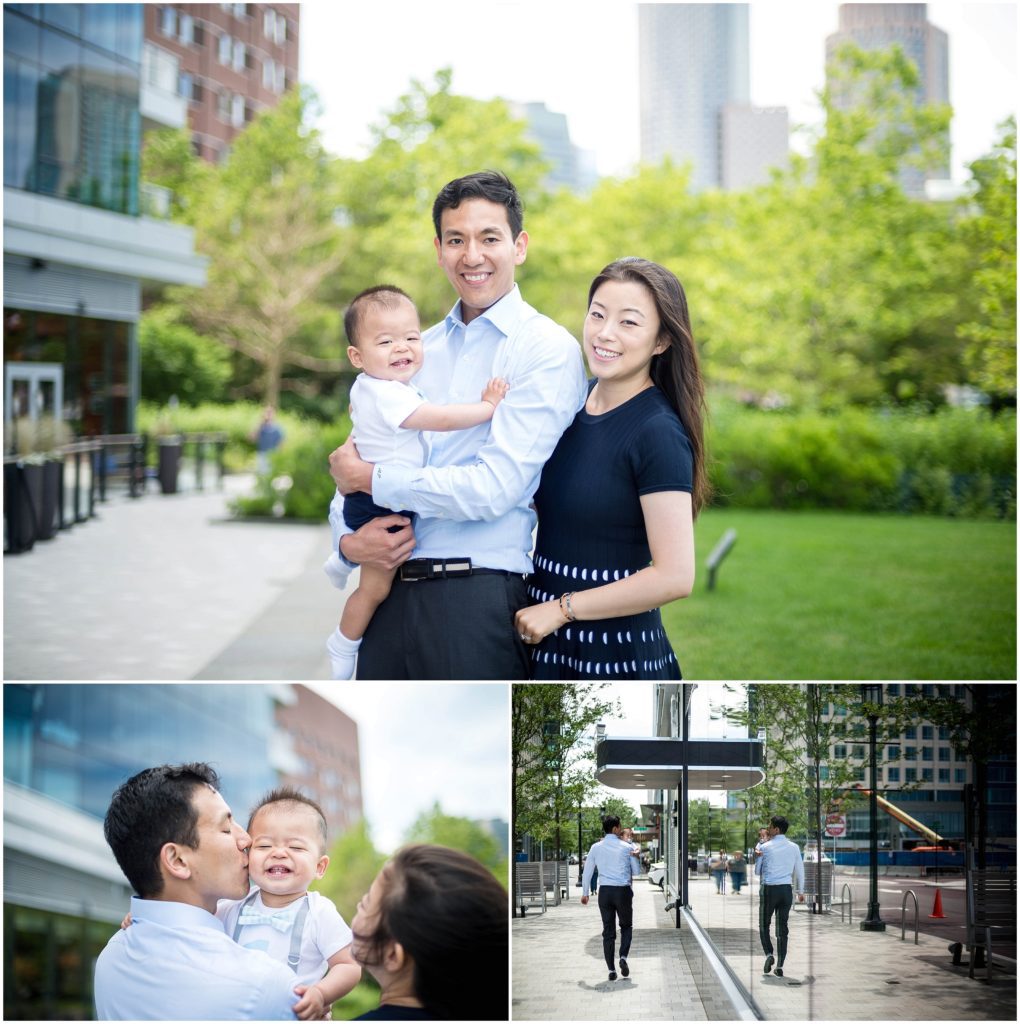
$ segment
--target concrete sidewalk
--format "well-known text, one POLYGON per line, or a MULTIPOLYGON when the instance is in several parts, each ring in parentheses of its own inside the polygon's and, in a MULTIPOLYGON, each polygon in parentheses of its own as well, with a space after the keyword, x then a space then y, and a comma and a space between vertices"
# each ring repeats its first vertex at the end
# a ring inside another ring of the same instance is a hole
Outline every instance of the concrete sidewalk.
POLYGON ((324 642, 337 623, 345 595, 331 586, 320 568, 331 546, 329 525, 236 522, 229 519, 227 500, 251 489, 251 476, 226 477, 224 490, 172 495, 150 494, 134 501, 120 495, 97 507, 98 516, 23 554, 4 557, 4 678, 36 680, 329 679, 324 642))
MULTIPOLYGON (((691 901, 694 914, 768 1020, 1016 1020, 1016 977, 997 972, 993 984, 967 978, 967 967, 953 968, 944 940, 921 935, 917 946, 910 931, 901 943, 899 926, 888 924, 886 933, 861 933, 859 912, 852 924, 840 922, 839 911, 818 916, 799 910, 791 914, 789 951, 783 979, 761 973, 764 960, 757 934, 758 888, 745 889, 739 894, 716 895, 712 883, 706 878, 692 880, 691 901)), ((541 914, 513 920, 513 1017, 521 1020, 720 1019, 697 975, 702 965, 693 966, 683 950, 673 914, 664 912, 665 897, 641 878, 635 881, 635 936, 630 962, 633 973, 627 981, 608 982, 601 951, 601 923, 594 901, 582 909, 574 887, 570 901, 541 914)))

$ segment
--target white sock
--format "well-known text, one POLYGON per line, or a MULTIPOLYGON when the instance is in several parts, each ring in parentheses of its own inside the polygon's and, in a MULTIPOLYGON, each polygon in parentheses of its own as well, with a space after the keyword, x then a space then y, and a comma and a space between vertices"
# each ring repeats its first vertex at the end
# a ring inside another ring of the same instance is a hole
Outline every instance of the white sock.
POLYGON ((326 644, 331 666, 332 678, 336 680, 348 680, 354 677, 357 654, 361 644, 361 639, 351 640, 344 636, 338 627, 328 638, 326 644))

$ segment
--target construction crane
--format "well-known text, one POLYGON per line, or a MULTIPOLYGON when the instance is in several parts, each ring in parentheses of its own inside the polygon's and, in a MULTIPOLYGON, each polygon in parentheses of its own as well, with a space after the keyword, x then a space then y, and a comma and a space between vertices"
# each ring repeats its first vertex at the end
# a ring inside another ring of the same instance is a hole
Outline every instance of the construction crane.
MULTIPOLYGON (((943 842, 943 838, 934 831, 910 816, 880 795, 876 795, 877 804, 892 817, 899 821, 907 827, 928 839, 930 843, 936 846, 943 842)), ((871 791, 859 784, 855 784, 854 789, 863 794, 870 797, 871 791)))

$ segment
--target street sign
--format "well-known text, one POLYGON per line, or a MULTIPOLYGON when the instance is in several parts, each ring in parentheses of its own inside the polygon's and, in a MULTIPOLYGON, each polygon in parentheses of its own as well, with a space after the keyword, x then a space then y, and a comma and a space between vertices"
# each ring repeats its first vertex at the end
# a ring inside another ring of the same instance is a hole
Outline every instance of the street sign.
POLYGON ((845 815, 837 814, 828 814, 825 820, 825 834, 834 838, 844 835, 846 832, 846 819, 845 815))

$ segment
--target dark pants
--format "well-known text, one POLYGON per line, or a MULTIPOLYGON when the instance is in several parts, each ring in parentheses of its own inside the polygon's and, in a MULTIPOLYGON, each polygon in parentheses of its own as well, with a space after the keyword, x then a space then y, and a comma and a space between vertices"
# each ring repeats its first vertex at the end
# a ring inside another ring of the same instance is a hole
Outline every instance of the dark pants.
POLYGON ((610 971, 616 971, 614 956, 615 951, 616 919, 619 918, 620 932, 620 959, 626 958, 631 946, 633 927, 633 911, 632 907, 633 889, 629 886, 602 885, 598 892, 598 903, 603 923, 602 933, 604 957, 610 971))
POLYGON ((514 628, 514 614, 529 603, 522 575, 479 574, 455 578, 404 582, 397 577, 386 600, 376 609, 358 654, 357 679, 450 680, 477 679, 524 680, 529 678, 530 659, 528 650, 514 628))
POLYGON ((746 872, 730 872, 730 875, 734 892, 739 893, 743 885, 746 876, 746 872))
POLYGON ((782 966, 785 961, 788 945, 788 920, 793 901, 792 884, 783 885, 763 885, 761 888, 759 910, 759 929, 762 946, 766 955, 773 955, 774 951, 770 935, 770 927, 773 913, 776 919, 776 934, 778 950, 777 957, 777 966, 782 966))

